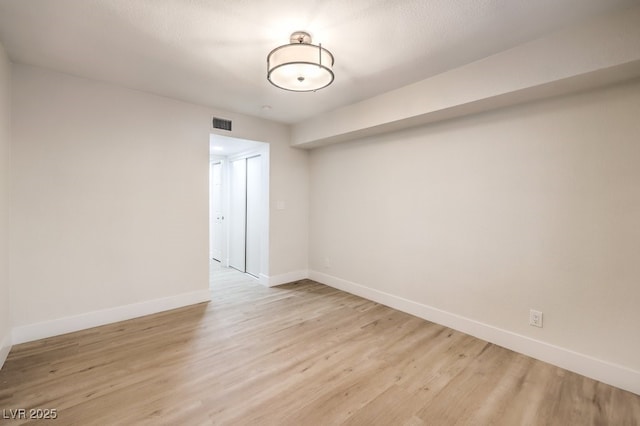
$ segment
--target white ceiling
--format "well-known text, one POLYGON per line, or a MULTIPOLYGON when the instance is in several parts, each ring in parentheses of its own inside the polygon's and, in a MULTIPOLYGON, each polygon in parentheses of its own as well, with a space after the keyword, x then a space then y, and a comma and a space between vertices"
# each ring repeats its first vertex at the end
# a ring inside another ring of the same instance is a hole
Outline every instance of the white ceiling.
POLYGON ((267 0, 0 0, 0 39, 13 62, 35 65, 213 107, 290 123, 400 87, 501 51, 574 23, 611 11, 639 4, 638 0, 267 0), (287 43, 291 32, 304 29, 312 34, 314 43, 320 42, 335 55, 335 83, 317 93, 291 93, 276 88, 266 81, 266 55, 276 46, 287 43))

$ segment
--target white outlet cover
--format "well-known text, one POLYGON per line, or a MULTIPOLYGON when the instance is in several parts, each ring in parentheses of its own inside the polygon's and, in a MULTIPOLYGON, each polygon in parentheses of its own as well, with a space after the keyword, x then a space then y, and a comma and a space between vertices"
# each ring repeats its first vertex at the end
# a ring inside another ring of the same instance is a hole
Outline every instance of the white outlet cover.
POLYGON ((542 328, 543 326, 543 314, 541 311, 533 310, 535 309, 530 309, 529 322, 530 325, 542 328))

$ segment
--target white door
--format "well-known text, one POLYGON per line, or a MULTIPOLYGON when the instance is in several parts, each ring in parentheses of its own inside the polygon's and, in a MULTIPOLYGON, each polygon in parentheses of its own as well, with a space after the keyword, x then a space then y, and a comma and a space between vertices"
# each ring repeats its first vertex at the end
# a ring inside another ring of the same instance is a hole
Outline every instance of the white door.
POLYGON ((261 244, 261 231, 262 227, 261 218, 261 207, 262 199, 261 195, 262 185, 262 179, 261 156, 247 158, 246 191, 246 272, 257 277, 259 276, 260 272, 261 254, 260 250, 261 244))
POLYGON ((222 165, 220 162, 212 165, 211 172, 211 204, 210 208, 211 214, 211 235, 210 239, 211 249, 211 257, 216 260, 222 261, 223 234, 224 230, 223 223, 224 218, 222 204, 222 165))
POLYGON ((242 159, 231 162, 230 199, 228 223, 229 229, 229 266, 244 272, 246 271, 246 259, 245 255, 246 247, 246 180, 247 176, 246 159, 242 159))

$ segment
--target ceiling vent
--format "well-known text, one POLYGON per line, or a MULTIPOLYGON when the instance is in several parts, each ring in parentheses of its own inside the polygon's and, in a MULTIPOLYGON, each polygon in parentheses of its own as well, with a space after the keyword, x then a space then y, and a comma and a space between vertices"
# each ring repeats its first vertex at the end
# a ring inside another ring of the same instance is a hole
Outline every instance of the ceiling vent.
POLYGON ((230 120, 213 117, 213 128, 218 129, 226 130, 227 131, 231 131, 232 129, 232 121, 230 120))

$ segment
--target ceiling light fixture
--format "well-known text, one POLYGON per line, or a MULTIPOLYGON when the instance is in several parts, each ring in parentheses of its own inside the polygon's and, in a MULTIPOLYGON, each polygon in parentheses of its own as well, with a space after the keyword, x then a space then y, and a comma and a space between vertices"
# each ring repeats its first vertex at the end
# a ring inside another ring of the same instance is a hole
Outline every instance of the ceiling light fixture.
POLYGON ((324 88, 331 84, 335 78, 332 70, 334 62, 334 56, 327 50, 320 45, 311 45, 311 36, 306 32, 298 31, 291 34, 290 43, 276 48, 267 55, 267 79, 274 85, 285 90, 301 92, 314 91, 324 88))

